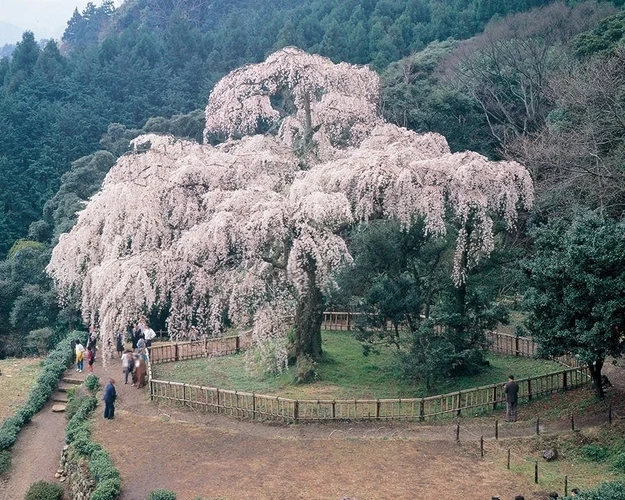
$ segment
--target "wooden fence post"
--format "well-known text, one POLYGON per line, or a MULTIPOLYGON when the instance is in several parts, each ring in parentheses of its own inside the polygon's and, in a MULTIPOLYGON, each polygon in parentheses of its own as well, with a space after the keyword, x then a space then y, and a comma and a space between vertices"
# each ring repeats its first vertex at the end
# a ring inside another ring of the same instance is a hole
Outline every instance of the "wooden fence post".
POLYGON ((540 422, 539 418, 537 418, 536 423, 536 435, 539 435, 540 433, 540 422))
POLYGON ((297 425, 298 422, 299 416, 299 400, 295 400, 294 403, 294 421, 297 425))
POLYGON ((380 403, 379 399, 377 400, 376 401, 376 407, 375 418, 378 419, 380 418, 380 403))
POLYGON ((421 398, 420 403, 420 418, 419 416, 420 421, 424 421, 425 419, 425 409, 424 398, 421 398))
POLYGON ((460 416, 461 412, 461 407, 462 391, 460 391, 458 392, 457 411, 457 416, 460 416))
POLYGON ((483 459, 484 455, 484 439, 482 435, 480 438, 480 448, 481 456, 483 459))
POLYGON ((515 356, 518 357, 519 355, 519 338, 518 334, 515 338, 515 356))
POLYGON ((237 335, 235 339, 235 353, 237 353, 237 355, 240 351, 240 337, 237 335))
POLYGON ((178 343, 175 343, 174 346, 174 360, 177 361, 179 360, 178 345, 178 343))
POLYGON ((528 378, 527 382, 528 386, 528 400, 531 400, 532 398, 531 380, 533 379, 529 378, 528 378))
POLYGON ((493 398, 492 396, 493 404, 493 411, 495 411, 497 406, 497 385, 494 385, 493 388, 493 398))
POLYGON ((536 460, 534 470, 534 480, 535 484, 538 484, 539 481, 538 476, 538 463, 536 460))
POLYGON ((511 450, 509 447, 507 450, 507 469, 510 470, 511 464, 511 450))
POLYGON ((495 423, 495 439, 498 440, 499 434, 498 420, 496 418, 495 423))
POLYGON ((458 421, 456 429, 456 441, 459 441, 460 429, 460 425, 458 421))
POLYGON ((562 372, 563 378, 562 386, 563 384, 563 390, 567 390, 567 372, 566 370, 562 372))

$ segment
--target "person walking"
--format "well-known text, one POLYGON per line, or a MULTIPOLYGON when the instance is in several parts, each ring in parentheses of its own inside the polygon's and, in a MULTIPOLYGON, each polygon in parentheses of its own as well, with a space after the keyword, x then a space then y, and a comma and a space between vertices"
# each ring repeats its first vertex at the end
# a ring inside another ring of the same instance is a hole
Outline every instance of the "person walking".
POLYGON ((504 390, 506 397, 506 422, 515 422, 517 419, 518 397, 519 385, 515 380, 513 375, 509 375, 508 381, 504 386, 504 390))
POLYGON ((129 383, 128 382, 128 378, 129 374, 133 372, 134 366, 134 358, 132 352, 127 349, 122 355, 121 361, 124 375, 125 384, 129 383))
POLYGON ((76 340, 75 351, 75 355, 77 367, 76 370, 78 372, 82 372, 84 365, 84 358, 86 350, 80 341, 81 340, 76 340))
POLYGON ((115 409, 114 404, 117 396, 115 386, 115 379, 111 378, 105 388, 103 399, 105 403, 104 418, 107 419, 114 419, 114 411, 115 409))
POLYGON ((88 368, 89 373, 93 373, 94 369, 93 366, 95 358, 95 349, 89 349, 85 352, 87 352, 88 368))

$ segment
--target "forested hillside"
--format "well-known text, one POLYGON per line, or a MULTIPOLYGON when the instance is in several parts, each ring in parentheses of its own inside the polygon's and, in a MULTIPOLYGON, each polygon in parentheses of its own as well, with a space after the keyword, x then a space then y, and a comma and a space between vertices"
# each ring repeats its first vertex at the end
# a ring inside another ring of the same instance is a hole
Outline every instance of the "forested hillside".
POLYGON ((221 0, 128 0, 118 9, 108 0, 73 14, 61 41, 39 46, 30 32, 25 33, 11 56, 0 61, 0 258, 0 329, 6 351, 22 352, 27 333, 56 324, 79 321, 72 308, 59 313, 50 283, 42 272, 55 236, 71 227, 76 209, 97 190, 109 167, 126 151, 130 140, 143 132, 165 132, 200 140, 204 122, 203 109, 213 86, 224 74, 246 63, 257 63, 279 48, 290 45, 340 61, 370 65, 383 75, 381 111, 388 120, 416 131, 437 131, 446 136, 453 151, 476 150, 494 159, 509 158, 528 164, 537 185, 539 217, 565 213, 574 205, 606 208, 611 215, 621 216, 623 201, 624 101, 612 98, 625 88, 622 72, 625 23, 621 0, 597 2, 554 2, 546 0, 221 0))

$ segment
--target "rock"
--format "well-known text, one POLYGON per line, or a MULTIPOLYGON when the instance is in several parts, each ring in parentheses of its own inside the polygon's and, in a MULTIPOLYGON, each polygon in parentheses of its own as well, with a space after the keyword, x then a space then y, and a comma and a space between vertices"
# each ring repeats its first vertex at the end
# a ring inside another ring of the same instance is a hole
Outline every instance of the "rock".
POLYGON ((542 455, 542 456, 547 462, 555 460, 558 458, 558 453, 556 449, 554 448, 549 448, 551 449, 543 450, 542 455))
POLYGON ((62 476, 59 480, 60 482, 64 482, 67 478, 64 476, 62 476))
POLYGON ((62 404, 56 404, 58 405, 53 405, 51 411, 54 412, 64 412, 66 409, 66 405, 62 404))

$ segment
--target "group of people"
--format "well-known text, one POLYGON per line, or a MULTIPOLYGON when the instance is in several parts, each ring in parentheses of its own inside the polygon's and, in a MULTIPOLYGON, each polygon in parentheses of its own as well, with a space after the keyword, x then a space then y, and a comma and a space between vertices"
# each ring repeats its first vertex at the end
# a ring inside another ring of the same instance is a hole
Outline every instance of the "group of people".
POLYGON ((75 357, 76 365, 76 372, 82 372, 84 368, 84 360, 87 359, 88 365, 88 370, 91 374, 93 371, 93 365, 96 359, 96 353, 97 349, 96 345, 97 341, 97 333, 94 327, 90 327, 89 336, 87 342, 86 347, 82 344, 80 340, 76 339, 71 342, 71 348, 75 357))
MULTIPOLYGON (((129 376, 131 376, 133 386, 141 387, 145 385, 147 354, 147 350, 151 345, 156 336, 155 332, 149 325, 145 316, 141 316, 130 332, 132 345, 132 350, 126 349, 124 336, 121 332, 115 333, 116 350, 121 361, 123 370, 125 384, 128 383, 129 376)), ((82 372, 84 368, 84 360, 88 360, 88 372, 93 373, 93 365, 96 359, 97 345, 98 336, 95 327, 91 325, 86 346, 82 344, 81 340, 76 339, 71 342, 71 347, 76 363, 76 372, 82 372)), ((113 420, 115 408, 114 404, 117 397, 114 378, 110 378, 105 388, 103 398, 105 405, 104 418, 113 420)), ((108 347, 112 347, 110 340, 108 347)), ((112 355, 112 348, 109 353, 112 355)))

